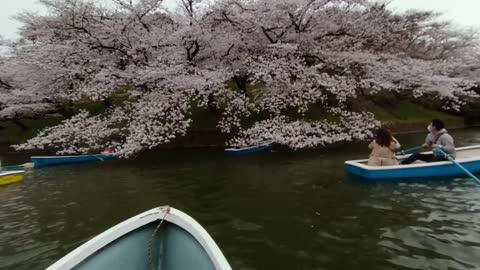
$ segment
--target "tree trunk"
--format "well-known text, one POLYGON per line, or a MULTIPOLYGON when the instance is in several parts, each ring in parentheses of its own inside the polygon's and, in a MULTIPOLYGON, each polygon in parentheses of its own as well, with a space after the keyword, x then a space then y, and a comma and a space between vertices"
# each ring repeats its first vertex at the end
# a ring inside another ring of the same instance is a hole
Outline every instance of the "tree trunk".
POLYGON ((217 112, 217 109, 214 103, 215 99, 214 101, 214 96, 213 94, 209 94, 208 99, 208 104, 207 102, 208 109, 210 112, 215 113, 217 112))
POLYGON ((74 114, 74 105, 72 100, 69 100, 67 104, 62 104, 62 111, 61 109, 60 113, 64 118, 69 118, 73 116, 74 114))
POLYGON ((245 96, 247 93, 247 82, 248 76, 246 75, 240 74, 242 75, 235 75, 234 78, 233 78, 237 86, 245 96))
POLYGON ((109 98, 105 98, 103 102, 106 109, 108 109, 112 108, 112 104, 113 105, 109 98))

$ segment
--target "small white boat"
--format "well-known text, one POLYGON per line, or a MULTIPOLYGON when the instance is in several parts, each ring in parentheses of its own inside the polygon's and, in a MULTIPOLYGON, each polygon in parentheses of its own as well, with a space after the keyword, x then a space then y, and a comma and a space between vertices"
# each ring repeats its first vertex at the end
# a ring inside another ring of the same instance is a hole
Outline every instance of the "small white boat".
MULTIPOLYGON (((366 179, 379 180, 415 178, 440 177, 445 177, 465 175, 465 172, 460 169, 457 165, 450 161, 446 161, 426 163, 415 163, 407 165, 385 166, 367 166, 368 159, 364 159, 362 160, 345 161, 346 168, 348 172, 366 179)), ((472 173, 480 173, 480 145, 476 145, 472 146, 456 148, 456 161, 472 173)), ((406 158, 411 155, 398 156, 399 160, 406 158)), ((425 152, 425 154, 431 153, 433 152, 425 152)))
POLYGON ((150 270, 154 269, 169 270, 231 270, 230 266, 219 248, 204 228, 188 215, 176 209, 167 206, 152 209, 127 220, 115 226, 100 234, 74 250, 46 269, 49 270, 67 270, 71 269, 82 270, 150 270))

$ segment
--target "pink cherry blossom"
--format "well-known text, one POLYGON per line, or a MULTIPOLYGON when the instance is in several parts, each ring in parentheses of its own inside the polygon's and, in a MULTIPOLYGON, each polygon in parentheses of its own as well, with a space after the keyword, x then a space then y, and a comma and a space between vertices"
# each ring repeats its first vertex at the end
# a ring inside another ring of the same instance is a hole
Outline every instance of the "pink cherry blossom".
POLYGON ((54 148, 61 154, 98 152, 109 146, 121 157, 132 157, 144 150, 162 145, 188 133, 194 118, 192 109, 201 107, 221 116, 217 128, 232 138, 227 144, 235 146, 251 145, 267 139, 294 149, 316 147, 340 142, 364 140, 372 136, 371 130, 380 124, 371 113, 354 111, 351 105, 360 96, 367 96, 383 91, 391 91, 415 98, 427 96, 441 100, 446 109, 460 110, 468 99, 479 95, 471 90, 478 86, 479 45, 473 32, 456 29, 439 19, 437 14, 427 11, 391 12, 386 5, 366 0, 215 0, 178 0, 178 11, 168 11, 159 0, 114 0, 103 6, 93 1, 39 0, 49 10, 46 16, 25 12, 16 16, 24 25, 21 30, 22 39, 9 46, 9 54, 0 57, 0 119, 38 117, 58 110, 65 103, 73 104, 80 100, 104 101, 107 106, 105 112, 95 113, 83 111, 57 126, 46 129, 15 149, 54 148), (307 114, 313 106, 320 108, 331 120, 308 120, 307 114))

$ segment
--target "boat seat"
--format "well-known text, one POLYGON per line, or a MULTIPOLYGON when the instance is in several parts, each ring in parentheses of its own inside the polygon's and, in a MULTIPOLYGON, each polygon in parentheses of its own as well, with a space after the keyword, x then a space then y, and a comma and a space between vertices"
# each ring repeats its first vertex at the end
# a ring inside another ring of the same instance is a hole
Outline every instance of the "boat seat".
POLYGON ((412 163, 413 164, 423 164, 427 162, 421 160, 417 160, 412 163))

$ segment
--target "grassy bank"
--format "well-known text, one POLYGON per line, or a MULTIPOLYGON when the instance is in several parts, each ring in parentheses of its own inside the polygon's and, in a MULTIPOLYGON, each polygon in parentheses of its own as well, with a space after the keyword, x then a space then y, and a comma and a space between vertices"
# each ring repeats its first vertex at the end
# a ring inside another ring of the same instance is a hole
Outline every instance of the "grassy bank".
POLYGON ((39 119, 22 119, 14 121, 0 121, 0 143, 4 143, 13 144, 24 142, 28 139, 34 137, 38 132, 47 127, 52 126, 59 124, 62 120, 62 118, 57 116, 49 116, 39 119))
MULTIPOLYGON (((412 132, 425 131, 426 126, 431 119, 436 118, 442 119, 446 122, 447 128, 459 128, 464 127, 464 120, 463 116, 449 114, 419 105, 407 99, 403 100, 397 100, 394 104, 390 103, 383 105, 368 100, 358 101, 355 105, 357 110, 368 111, 374 113, 377 119, 387 126, 391 128, 394 133, 408 133, 412 132)), ((228 137, 217 130, 216 126, 220 118, 218 114, 211 113, 207 109, 195 108, 192 115, 193 121, 189 134, 183 138, 179 138, 167 146, 169 147, 202 147, 221 146, 228 137)), ((10 121, 0 122, 0 143, 14 144, 23 142, 30 138, 35 136, 41 129, 58 124, 63 118, 56 116, 52 116, 39 119, 30 119, 18 120, 17 123, 10 121)), ((311 120, 320 120, 329 117, 320 106, 312 106, 304 118, 311 120)))
POLYGON ((464 117, 460 115, 454 115, 426 108, 407 100, 401 100, 397 104, 384 107, 381 107, 375 104, 369 104, 369 111, 375 114, 376 119, 380 120, 383 124, 387 126, 395 133, 408 133, 421 131, 425 131, 428 124, 433 118, 442 119, 445 123, 447 128, 460 128, 465 127, 464 117))

